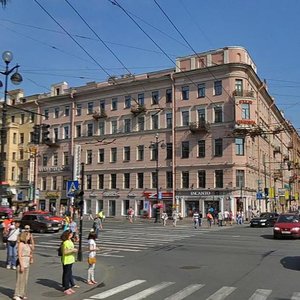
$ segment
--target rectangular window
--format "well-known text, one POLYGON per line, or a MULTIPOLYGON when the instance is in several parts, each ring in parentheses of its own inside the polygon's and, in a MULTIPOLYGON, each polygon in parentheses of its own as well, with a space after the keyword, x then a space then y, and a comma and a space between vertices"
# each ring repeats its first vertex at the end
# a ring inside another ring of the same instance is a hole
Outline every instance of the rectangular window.
POLYGON ((124 122, 124 132, 126 133, 130 133, 131 131, 131 119, 125 119, 124 122))
POLYGON ((105 111, 105 101, 103 98, 101 101, 100 99, 99 108, 100 106, 100 111, 105 111))
POLYGON ((144 173, 138 173, 137 176, 137 188, 142 189, 144 188, 144 173))
POLYGON ((11 180, 13 180, 14 182, 16 174, 15 173, 15 167, 12 167, 11 172, 11 180))
POLYGON ((138 145, 137 148, 137 160, 142 161, 144 160, 144 145, 138 145))
POLYGON ((172 159, 172 152, 173 150, 172 143, 167 143, 166 146, 166 159, 172 159))
POLYGON ((241 79, 236 79, 235 82, 235 95, 238 96, 243 96, 243 80, 241 79))
POLYGON ((69 166, 69 152, 64 152, 63 155, 63 165, 67 166, 68 164, 69 166))
POLYGON ((118 99, 116 98, 112 98, 111 109, 112 110, 117 110, 118 103, 118 99))
POLYGON ((150 187, 155 188, 157 189, 158 185, 157 174, 158 176, 157 172, 152 172, 151 174, 151 178, 152 186, 150 187))
POLYGON ((221 139, 215 139, 214 144, 214 156, 219 157, 221 157, 223 154, 223 140, 221 139))
POLYGON ((189 100, 189 86, 183 86, 182 89, 182 100, 189 100))
POLYGON ((24 124, 25 122, 25 114, 21 114, 20 119, 20 124, 24 124))
POLYGON ((64 128, 64 139, 69 139, 70 138, 69 133, 69 126, 64 126, 63 130, 64 128))
POLYGON ((104 174, 98 174, 98 188, 100 189, 104 189, 104 174))
POLYGON ((92 188, 92 175, 91 174, 87 174, 86 177, 86 189, 91 190, 92 188))
POLYGON ((189 171, 182 171, 182 188, 189 188, 189 171))
POLYGON ((21 160, 25 159, 24 158, 24 149, 20 149, 19 154, 20 161, 21 160))
POLYGON ((111 176, 111 183, 110 181, 111 185, 110 188, 112 189, 116 189, 117 187, 117 178, 116 174, 111 174, 110 178, 111 176))
POLYGON ((102 148, 98 150, 98 162, 100 163, 104 163, 104 157, 105 159, 104 154, 104 149, 102 148))
POLYGON ((36 114, 32 113, 30 115, 30 123, 34 123, 35 119, 35 115, 36 114))
POLYGON ((215 96, 220 95, 222 95, 222 82, 220 79, 219 81, 215 81, 214 84, 214 94, 215 96))
POLYGON ((166 103, 172 103, 172 89, 167 89, 166 92, 166 103))
POLYGON ((170 129, 172 128, 172 114, 173 113, 169 112, 167 113, 166 114, 166 127, 170 129))
POLYGON ((236 138, 235 141, 236 148, 235 146, 236 151, 236 155, 238 155, 243 156, 244 154, 244 138, 236 138))
POLYGON ((87 114, 93 114, 94 112, 94 103, 92 102, 88 102, 87 109, 87 114))
POLYGON ((205 96, 205 83, 200 83, 202 84, 198 84, 198 98, 204 98, 205 96))
POLYGON ((47 188, 47 182, 46 177, 44 177, 42 178, 41 187, 44 192, 47 188))
POLYGON ((99 121, 99 135, 105 135, 105 122, 103 121, 99 121))
POLYGON ((205 144, 205 140, 199 140, 198 143, 198 157, 200 158, 204 158, 206 154, 205 147, 206 149, 205 144))
POLYGON ((155 115, 151 115, 152 127, 152 129, 159 129, 159 125, 158 116, 157 114, 153 114, 155 115))
POLYGON ((112 120, 111 123, 111 134, 116 134, 118 130, 117 124, 117 120, 112 120))
POLYGON ((111 157, 110 162, 115 163, 117 160, 117 148, 115 147, 113 148, 111 148, 111 157))
POLYGON ((182 111, 182 126, 189 126, 189 111, 182 111))
POLYGON ((124 187, 125 189, 129 189, 130 187, 130 173, 124 173, 124 187))
POLYGON ((58 153, 56 152, 54 153, 53 154, 53 164, 51 165, 55 166, 58 166, 58 153))
POLYGON ((159 103, 159 92, 157 91, 153 91, 152 94, 152 105, 155 105, 159 103))
POLYGON ((144 131, 145 129, 145 120, 143 116, 139 117, 138 118, 138 131, 144 131))
POLYGON ((81 104, 77 104, 76 107, 76 114, 77 116, 81 116, 82 112, 82 105, 81 104))
POLYGON ((199 170, 198 173, 198 188, 206 188, 206 171, 204 170, 199 170))
POLYGON ((150 147, 151 151, 151 160, 155 160, 153 161, 157 160, 158 157, 157 156, 158 152, 157 154, 157 144, 153 143, 153 145, 152 143, 150 147))
POLYGON ((223 188, 223 170, 215 170, 215 188, 223 188))
POLYGON ((173 188, 173 178, 172 171, 167 171, 166 174, 166 188, 170 189, 173 188))
POLYGON ((138 93, 138 104, 140 105, 144 105, 144 93, 140 93, 139 95, 138 93))
POLYGON ((87 136, 91 137, 92 135, 93 137, 93 130, 94 128, 92 123, 88 124, 87 125, 87 136))
POLYGON ((198 121, 199 123, 206 120, 206 115, 205 108, 199 108, 197 111, 198 117, 198 121))
POLYGON ((69 179, 69 177, 67 176, 63 176, 63 184, 62 188, 65 192, 67 188, 67 182, 69 179))
POLYGON ((24 133, 20 133, 20 144, 23 144, 24 142, 24 133))
POLYGON ((190 153, 189 145, 189 141, 184 141, 183 143, 182 141, 182 145, 181 149, 182 147, 181 153, 182 151, 182 158, 189 158, 189 151, 190 153))
POLYGON ((92 160, 93 156, 92 150, 87 150, 87 158, 86 163, 88 164, 92 164, 92 160))
POLYGON ((244 103, 242 104, 241 105, 242 115, 242 119, 250 119, 250 104, 248 103, 244 103))
POLYGON ((54 128, 53 130, 54 136, 54 140, 57 141, 59 140, 59 133, 58 128, 54 128))
POLYGON ((49 109, 45 109, 44 112, 44 120, 48 120, 49 118, 49 109))
POLYGON ((215 123, 219 123, 223 122, 223 110, 222 106, 215 106, 214 109, 214 119, 215 123))
POLYGON ((125 100, 124 105, 125 108, 130 108, 131 106, 131 96, 125 96, 125 100))
POLYGON ((55 107, 54 110, 54 118, 59 118, 59 107, 55 107))
POLYGON ((76 125, 76 137, 81 137, 81 125, 76 125))
POLYGON ((130 161, 130 147, 129 146, 125 146, 124 149, 124 154, 123 152, 124 158, 123 156, 124 160, 125 161, 130 161))
POLYGON ((17 133, 13 133, 13 144, 16 144, 17 142, 17 133))
POLYGON ((58 177, 54 176, 52 178, 52 188, 53 190, 57 190, 57 178, 58 177))
POLYGON ((64 116, 69 116, 70 114, 70 106, 68 105, 66 106, 65 107, 64 116))
POLYGON ((42 159, 42 165, 43 167, 47 167, 48 161, 48 156, 45 154, 43 154, 42 159))
POLYGON ((245 187, 245 171, 243 170, 236 170, 236 187, 241 188, 245 187))

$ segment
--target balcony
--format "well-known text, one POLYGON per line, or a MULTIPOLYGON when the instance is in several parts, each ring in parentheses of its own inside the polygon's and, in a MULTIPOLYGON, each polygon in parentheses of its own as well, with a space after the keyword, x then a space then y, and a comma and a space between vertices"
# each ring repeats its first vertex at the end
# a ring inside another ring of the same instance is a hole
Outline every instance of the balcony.
POLYGON ((91 116, 96 120, 98 120, 102 118, 107 118, 107 115, 105 110, 103 109, 101 109, 99 113, 99 111, 94 111, 93 115, 91 116))
POLYGON ((255 96, 254 91, 248 90, 234 90, 233 92, 233 96, 238 97, 243 97, 254 98, 255 96))
POLYGON ((210 128, 210 124, 204 120, 197 122, 193 122, 189 124, 189 128, 192 133, 197 133, 208 132, 210 128))
POLYGON ((134 105, 136 106, 132 106, 131 109, 131 113, 133 113, 135 115, 142 114, 140 113, 145 113, 146 111, 146 109, 144 105, 134 105))

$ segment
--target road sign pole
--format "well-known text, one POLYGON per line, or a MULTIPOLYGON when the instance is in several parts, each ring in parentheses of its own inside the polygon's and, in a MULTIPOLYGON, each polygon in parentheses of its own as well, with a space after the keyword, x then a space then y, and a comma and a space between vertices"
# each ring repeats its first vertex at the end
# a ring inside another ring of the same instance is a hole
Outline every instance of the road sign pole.
POLYGON ((84 198, 84 163, 81 163, 81 187, 80 202, 81 204, 79 208, 80 209, 80 213, 79 232, 79 245, 77 259, 78 261, 82 261, 82 238, 83 220, 83 216, 84 198))

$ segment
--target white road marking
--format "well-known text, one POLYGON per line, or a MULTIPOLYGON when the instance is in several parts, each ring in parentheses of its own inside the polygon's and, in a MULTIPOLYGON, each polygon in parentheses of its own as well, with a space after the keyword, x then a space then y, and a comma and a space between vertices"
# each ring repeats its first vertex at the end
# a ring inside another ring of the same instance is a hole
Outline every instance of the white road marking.
POLYGON ((263 300, 267 299, 267 298, 272 292, 272 290, 261 289, 257 289, 253 295, 248 299, 251 300, 263 300))
POLYGON ((296 292, 294 293, 293 294, 291 300, 300 300, 300 292, 296 292))
POLYGON ((212 295, 205 300, 222 300, 224 299, 233 292, 236 288, 234 287, 225 287, 227 286, 223 287, 216 292, 212 295))
POLYGON ((164 299, 167 300, 181 300, 185 298, 198 290, 204 286, 204 284, 192 284, 180 291, 164 299))

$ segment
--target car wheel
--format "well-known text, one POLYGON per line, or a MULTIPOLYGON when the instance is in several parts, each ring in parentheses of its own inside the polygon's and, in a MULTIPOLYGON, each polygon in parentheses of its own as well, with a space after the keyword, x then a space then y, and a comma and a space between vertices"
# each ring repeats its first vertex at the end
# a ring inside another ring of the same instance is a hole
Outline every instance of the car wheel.
POLYGON ((253 224, 250 224, 250 227, 254 227, 253 224))
POLYGON ((271 227, 271 226, 270 222, 267 222, 266 225, 266 227, 271 227))
POLYGON ((279 239, 279 235, 277 234, 273 234, 273 238, 275 239, 279 239))

